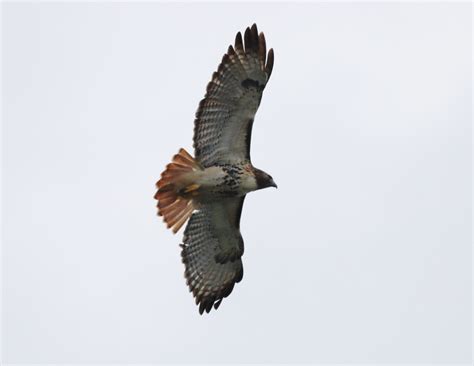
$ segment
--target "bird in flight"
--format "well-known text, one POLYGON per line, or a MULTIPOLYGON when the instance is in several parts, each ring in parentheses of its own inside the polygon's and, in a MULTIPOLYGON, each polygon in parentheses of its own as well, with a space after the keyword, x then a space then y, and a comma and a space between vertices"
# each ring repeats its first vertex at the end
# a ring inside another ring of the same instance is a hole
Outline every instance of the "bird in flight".
POLYGON ((207 85, 206 94, 199 104, 194 123, 194 158, 182 148, 172 159, 156 184, 158 190, 154 197, 158 202, 158 215, 163 216, 165 223, 175 233, 190 219, 184 231, 181 256, 185 267, 185 278, 199 308, 200 314, 218 308, 222 300, 230 294, 235 284, 241 281, 243 275, 242 256, 245 249, 240 231, 240 218, 246 193, 268 187, 278 187, 270 175, 252 165, 250 155, 250 145, 253 122, 262 97, 263 92, 272 72, 274 57, 273 48, 267 52, 264 34, 259 32, 255 23, 246 29, 243 39, 239 31, 236 36, 234 46, 230 45, 211 81, 207 85))

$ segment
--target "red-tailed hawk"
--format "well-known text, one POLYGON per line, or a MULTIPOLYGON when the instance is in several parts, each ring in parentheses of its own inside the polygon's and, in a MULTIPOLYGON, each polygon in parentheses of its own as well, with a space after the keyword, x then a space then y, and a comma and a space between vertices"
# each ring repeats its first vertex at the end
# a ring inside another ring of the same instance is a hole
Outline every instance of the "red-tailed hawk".
POLYGON ((243 275, 242 256, 245 249, 240 231, 240 217, 245 196, 249 192, 268 187, 277 187, 271 176, 252 166, 250 156, 250 144, 253 121, 262 97, 263 91, 270 77, 273 68, 274 54, 271 48, 267 54, 264 33, 258 33, 256 24, 246 29, 243 41, 240 31, 236 36, 234 45, 229 47, 207 87, 205 97, 199 104, 194 124, 194 158, 183 149, 175 155, 157 183, 158 213, 175 234, 189 218, 184 233, 182 255, 187 283, 195 298, 201 314, 219 306, 223 298, 228 296, 237 282, 241 281, 243 275))

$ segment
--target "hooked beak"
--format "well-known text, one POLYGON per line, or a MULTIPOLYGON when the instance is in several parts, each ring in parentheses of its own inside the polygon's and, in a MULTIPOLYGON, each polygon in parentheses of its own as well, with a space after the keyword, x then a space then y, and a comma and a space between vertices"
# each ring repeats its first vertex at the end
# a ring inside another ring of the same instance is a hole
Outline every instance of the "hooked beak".
POLYGON ((277 184, 272 180, 270 183, 270 186, 273 187, 278 188, 277 184))

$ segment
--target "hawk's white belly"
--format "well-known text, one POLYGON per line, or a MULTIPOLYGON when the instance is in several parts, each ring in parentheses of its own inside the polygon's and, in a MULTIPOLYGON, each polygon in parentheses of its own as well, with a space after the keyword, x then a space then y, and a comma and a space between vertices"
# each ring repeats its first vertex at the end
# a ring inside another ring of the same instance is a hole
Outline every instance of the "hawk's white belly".
POLYGON ((237 166, 212 166, 196 173, 194 181, 199 187, 199 195, 203 198, 209 198, 227 196, 242 196, 257 189, 257 183, 253 174, 248 170, 242 167, 235 165, 237 166))

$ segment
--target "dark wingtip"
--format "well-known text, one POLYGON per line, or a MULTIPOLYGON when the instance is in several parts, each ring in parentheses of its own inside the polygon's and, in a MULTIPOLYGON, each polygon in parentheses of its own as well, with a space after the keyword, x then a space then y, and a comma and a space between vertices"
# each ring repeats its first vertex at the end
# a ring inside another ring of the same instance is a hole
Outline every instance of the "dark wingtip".
POLYGON ((219 307, 222 301, 222 298, 220 299, 216 302, 214 304, 214 308, 216 311, 219 307))
POLYGON ((256 24, 254 23, 251 28, 251 35, 252 51, 258 53, 259 44, 259 40, 258 31, 256 24))
POLYGON ((251 33, 251 29, 248 27, 247 27, 244 33, 244 44, 245 52, 248 53, 250 52, 252 48, 251 46, 252 40, 251 33))
POLYGON ((251 31, 253 35, 257 34, 258 36, 258 29, 256 23, 253 23, 252 27, 251 25, 251 31))
POLYGON ((267 57, 266 70, 267 75, 267 80, 269 79, 272 72, 274 61, 274 53, 273 48, 271 48, 268 53, 267 57))
POLYGON ((261 32, 258 36, 258 56, 261 66, 264 70, 265 67, 266 59, 266 42, 265 37, 263 32, 261 32))
POLYGON ((238 51, 243 51, 243 41, 241 32, 240 31, 236 34, 235 43, 235 49, 238 51))

